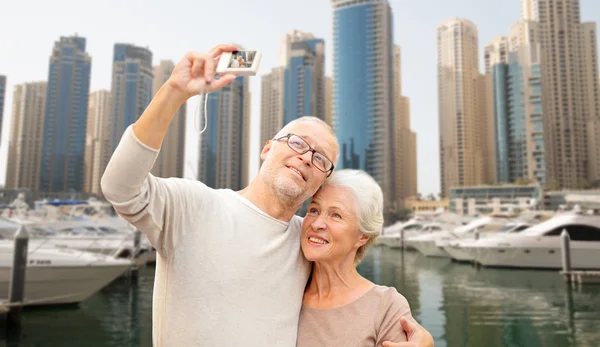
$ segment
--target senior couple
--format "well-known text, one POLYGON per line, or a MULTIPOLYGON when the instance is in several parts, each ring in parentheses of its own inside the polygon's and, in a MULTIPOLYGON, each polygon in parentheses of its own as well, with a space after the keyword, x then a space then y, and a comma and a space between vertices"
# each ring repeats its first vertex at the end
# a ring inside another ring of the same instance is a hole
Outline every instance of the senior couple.
POLYGON ((226 74, 215 80, 215 65, 221 53, 236 51, 236 46, 220 45, 205 53, 190 52, 177 64, 168 81, 163 85, 141 117, 125 131, 102 178, 102 191, 119 214, 146 234, 157 251, 156 273, 153 291, 153 346, 398 346, 433 346, 432 336, 412 318, 407 300, 393 288, 376 285, 360 275, 355 268, 381 231, 383 222, 383 199, 381 189, 368 174, 357 170, 333 170, 339 151, 335 134, 327 124, 313 117, 300 118, 288 124, 265 145, 261 152, 262 165, 257 177, 243 190, 211 189, 201 182, 176 178, 162 179, 150 174, 168 128, 177 110, 190 98, 207 90, 214 91, 231 83, 237 75, 226 74), (302 203, 313 197, 305 218, 294 215, 302 203))

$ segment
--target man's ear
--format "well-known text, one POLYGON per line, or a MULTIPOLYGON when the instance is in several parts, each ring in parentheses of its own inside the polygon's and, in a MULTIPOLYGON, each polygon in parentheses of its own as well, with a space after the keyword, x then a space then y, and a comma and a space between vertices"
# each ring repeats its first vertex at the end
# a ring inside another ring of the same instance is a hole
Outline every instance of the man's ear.
POLYGON ((265 160, 268 153, 271 149, 273 142, 272 140, 268 140, 262 150, 260 156, 261 160, 265 160))

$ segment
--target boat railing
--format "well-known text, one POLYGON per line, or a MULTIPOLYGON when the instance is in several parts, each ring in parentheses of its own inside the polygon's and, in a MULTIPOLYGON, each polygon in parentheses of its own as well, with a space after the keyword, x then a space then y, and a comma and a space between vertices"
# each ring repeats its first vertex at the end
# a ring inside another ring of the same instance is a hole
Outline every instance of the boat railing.
POLYGON ((37 244, 35 248, 31 251, 27 252, 30 254, 35 254, 35 252, 43 247, 50 239, 47 237, 43 238, 35 238, 39 240, 41 239, 42 241, 41 243, 37 244))

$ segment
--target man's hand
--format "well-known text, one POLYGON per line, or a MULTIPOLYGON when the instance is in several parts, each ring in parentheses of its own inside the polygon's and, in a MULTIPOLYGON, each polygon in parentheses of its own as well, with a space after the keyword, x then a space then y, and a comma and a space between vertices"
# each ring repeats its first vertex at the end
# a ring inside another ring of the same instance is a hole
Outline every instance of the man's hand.
POLYGON ((206 92, 217 90, 229 84, 236 78, 235 74, 230 73, 222 75, 217 81, 214 78, 217 62, 223 52, 232 52, 239 49, 233 45, 219 45, 211 49, 208 53, 188 52, 175 67, 167 83, 167 85, 177 92, 183 102, 193 96, 206 92))
POLYGON ((237 46, 229 45, 218 45, 207 53, 188 52, 181 61, 177 64, 168 80, 159 90, 149 105, 133 127, 134 134, 144 144, 154 149, 160 149, 162 142, 170 124, 178 109, 185 104, 190 97, 203 93, 219 89, 230 83, 236 78, 236 74, 223 74, 219 80, 214 79, 216 64, 215 60, 219 58, 223 52, 230 52, 238 50, 237 46))
POLYGON ((411 317, 400 317, 400 323, 402 328, 406 333, 408 342, 392 343, 394 342, 387 341, 383 343, 383 347, 434 347, 434 342, 433 338, 430 333, 421 326, 411 317))

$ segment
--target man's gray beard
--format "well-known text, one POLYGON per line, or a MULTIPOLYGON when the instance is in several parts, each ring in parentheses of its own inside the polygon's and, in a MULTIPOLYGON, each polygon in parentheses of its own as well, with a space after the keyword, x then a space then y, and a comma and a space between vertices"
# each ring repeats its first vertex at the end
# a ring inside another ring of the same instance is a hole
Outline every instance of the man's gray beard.
POLYGON ((263 177, 266 184, 271 187, 279 202, 283 204, 284 206, 292 208, 292 207, 299 206, 302 202, 308 198, 308 196, 305 197, 303 196, 308 194, 301 188, 292 186, 290 184, 286 184, 281 176, 275 176, 270 181, 269 177, 263 177))

